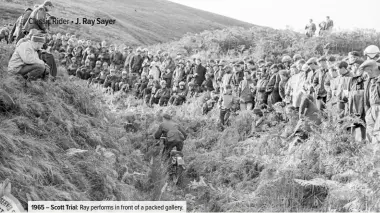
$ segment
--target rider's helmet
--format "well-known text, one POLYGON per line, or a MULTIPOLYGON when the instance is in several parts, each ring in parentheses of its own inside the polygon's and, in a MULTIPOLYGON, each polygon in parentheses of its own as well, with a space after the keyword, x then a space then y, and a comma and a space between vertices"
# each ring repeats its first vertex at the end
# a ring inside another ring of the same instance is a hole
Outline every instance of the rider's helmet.
POLYGON ((185 82, 181 81, 179 84, 179 86, 185 86, 185 82))
POLYGON ((370 58, 370 59, 374 59, 380 52, 380 51, 378 47, 374 45, 371 45, 367 47, 364 51, 364 55, 370 58))

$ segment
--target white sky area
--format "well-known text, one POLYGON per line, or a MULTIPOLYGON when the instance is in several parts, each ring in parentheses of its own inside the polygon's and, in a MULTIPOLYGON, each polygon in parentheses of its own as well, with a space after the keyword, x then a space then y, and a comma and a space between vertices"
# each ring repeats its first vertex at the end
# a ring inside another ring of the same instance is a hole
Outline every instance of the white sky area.
POLYGON ((319 30, 318 24, 326 19, 328 15, 334 22, 334 27, 341 29, 370 28, 380 31, 380 0, 359 0, 355 1, 351 0, 287 0, 169 0, 171 1, 195 8, 215 13, 257 25, 266 26, 278 29, 285 29, 287 25, 292 26, 297 31, 303 29, 311 17, 319 30))

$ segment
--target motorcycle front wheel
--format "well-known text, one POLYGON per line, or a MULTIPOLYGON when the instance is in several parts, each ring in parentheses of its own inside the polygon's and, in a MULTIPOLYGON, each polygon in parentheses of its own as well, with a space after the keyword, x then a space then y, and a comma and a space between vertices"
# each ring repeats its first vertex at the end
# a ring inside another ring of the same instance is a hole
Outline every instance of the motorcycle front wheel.
POLYGON ((176 172, 174 177, 174 181, 175 185, 180 186, 183 182, 184 169, 183 166, 177 166, 176 168, 176 172))

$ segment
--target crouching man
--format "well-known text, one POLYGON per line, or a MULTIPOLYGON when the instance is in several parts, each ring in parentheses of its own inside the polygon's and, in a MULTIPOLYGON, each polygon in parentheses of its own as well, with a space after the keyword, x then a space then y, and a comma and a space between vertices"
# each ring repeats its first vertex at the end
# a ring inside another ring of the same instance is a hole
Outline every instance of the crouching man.
POLYGON ((39 58, 37 51, 40 50, 45 42, 45 38, 41 35, 33 35, 31 40, 21 43, 15 50, 9 62, 8 67, 8 72, 15 75, 20 75, 28 80, 35 80, 39 78, 42 79, 50 72, 50 67, 43 61, 39 58))

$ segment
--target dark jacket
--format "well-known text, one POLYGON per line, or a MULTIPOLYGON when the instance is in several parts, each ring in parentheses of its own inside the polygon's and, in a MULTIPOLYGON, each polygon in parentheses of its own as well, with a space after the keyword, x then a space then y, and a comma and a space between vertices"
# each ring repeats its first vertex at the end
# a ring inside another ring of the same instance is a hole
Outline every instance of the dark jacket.
POLYGON ((39 30, 43 32, 46 32, 47 28, 46 21, 46 8, 42 5, 33 10, 25 23, 24 28, 23 26, 23 31, 29 32, 31 29, 35 29, 39 30))
POLYGON ((115 65, 119 65, 123 63, 123 57, 122 53, 118 51, 114 51, 111 55, 110 57, 111 59, 111 63, 114 63, 115 65))
POLYGON ((162 74, 162 79, 166 81, 166 83, 167 87, 171 88, 172 86, 172 84, 173 72, 168 73, 165 71, 166 72, 162 74))
POLYGON ((244 78, 244 74, 243 71, 238 71, 240 72, 234 72, 232 78, 232 84, 236 86, 238 86, 243 79, 244 78))
POLYGON ((143 57, 140 55, 135 55, 131 57, 131 60, 129 64, 130 69, 131 73, 140 73, 141 67, 142 69, 143 57))
POLYGON ((204 67, 200 64, 201 65, 197 65, 194 69, 194 74, 197 74, 196 78, 195 76, 195 81, 198 86, 201 86, 203 82, 205 79, 205 75, 207 71, 205 67, 204 67))
POLYGON ((57 68, 54 57, 53 55, 47 52, 42 52, 40 56, 41 60, 43 60, 48 66, 49 64, 50 70, 50 75, 54 77, 58 76, 57 75, 57 68))
POLYGON ((327 96, 327 92, 325 88, 325 82, 328 75, 328 70, 326 69, 318 69, 313 77, 312 81, 315 92, 317 95, 317 97, 325 97, 327 96))
POLYGON ((271 76, 268 83, 266 87, 266 91, 268 94, 268 105, 271 106, 276 103, 282 101, 281 97, 279 93, 279 89, 280 77, 278 73, 276 73, 271 76))
POLYGON ((169 142, 183 142, 187 137, 187 135, 184 129, 178 124, 172 121, 168 121, 159 125, 159 127, 155 133, 154 134, 155 139, 159 139, 163 134, 166 135, 168 143, 169 142))
POLYGON ((205 79, 205 80, 202 84, 202 88, 208 90, 208 91, 212 91, 214 90, 213 83, 211 78, 207 79, 209 80, 205 79))
POLYGON ((170 97, 170 88, 169 90, 166 86, 166 88, 162 88, 158 90, 155 94, 155 98, 164 98, 169 99, 170 97))

